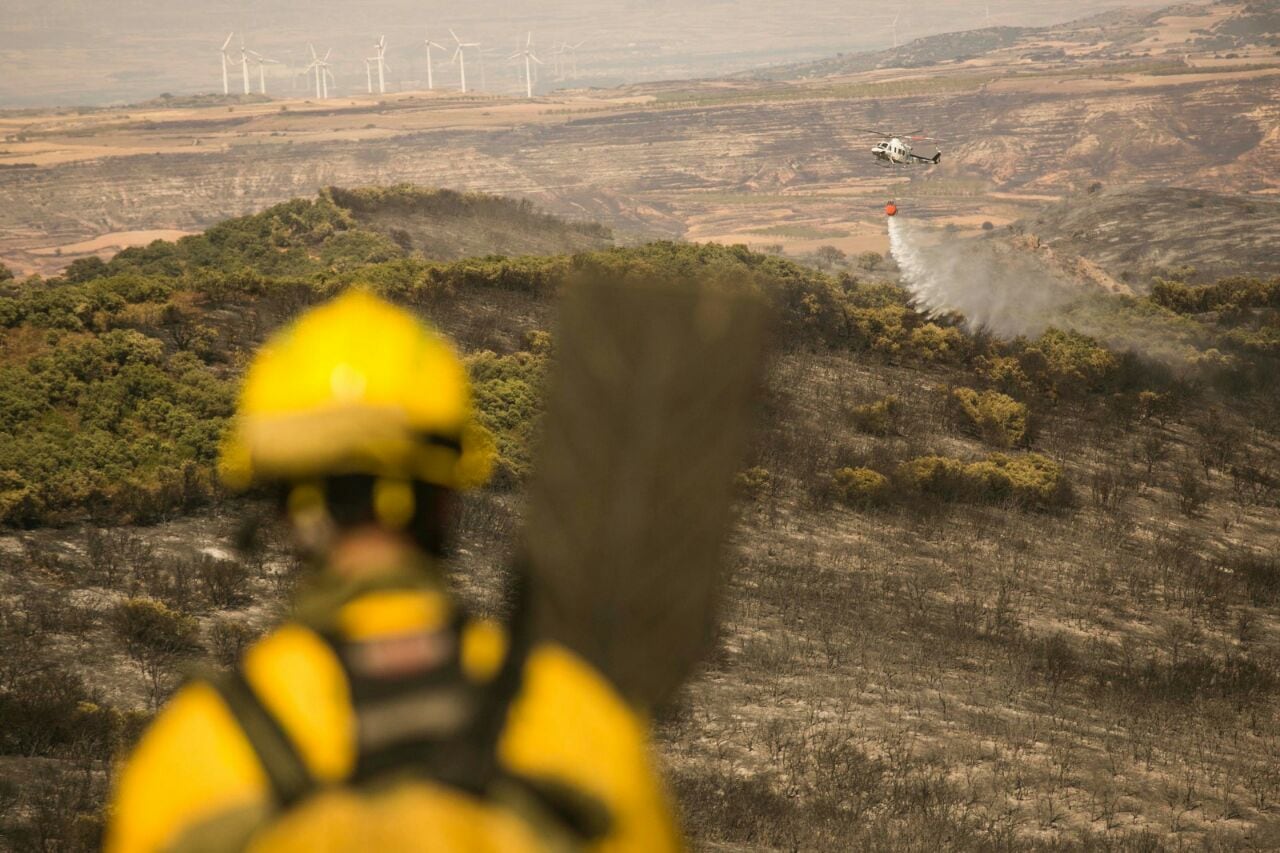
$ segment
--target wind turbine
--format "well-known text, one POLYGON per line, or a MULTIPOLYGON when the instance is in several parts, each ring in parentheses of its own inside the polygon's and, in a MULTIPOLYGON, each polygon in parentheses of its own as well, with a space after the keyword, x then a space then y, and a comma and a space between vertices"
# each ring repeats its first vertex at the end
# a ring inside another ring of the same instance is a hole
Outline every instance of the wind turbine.
POLYGON ((568 46, 566 42, 559 42, 552 50, 553 70, 557 80, 564 80, 564 57, 568 46))
POLYGON ((487 84, 487 67, 485 61, 486 55, 495 56, 501 56, 500 52, 495 49, 485 49, 481 48, 477 50, 477 56, 480 68, 480 85, 477 91, 488 91, 487 84))
POLYGON ((379 94, 385 94, 385 71, 387 67, 385 63, 385 35, 379 37, 379 39, 375 46, 375 57, 366 60, 366 64, 367 76, 369 84, 369 92, 372 93, 372 80, 370 72, 370 63, 376 63, 378 70, 378 88, 379 94))
POLYGON ((240 53, 241 55, 240 62, 242 70, 243 86, 244 95, 249 95, 251 91, 249 73, 249 52, 246 48, 242 36, 240 47, 240 53))
POLYGON ((332 47, 327 51, 323 58, 319 57, 313 45, 309 44, 309 49, 313 58, 312 62, 307 66, 306 71, 314 71, 316 95, 317 99, 323 100, 328 98, 328 82, 332 75, 329 70, 328 60, 332 52, 332 47))
POLYGON ((265 66, 269 64, 282 64, 275 60, 266 58, 255 51, 249 50, 248 53, 253 56, 258 64, 260 94, 266 95, 265 72, 265 66))
POLYGON ((578 76, 577 53, 578 49, 582 47, 587 41, 584 40, 572 45, 565 43, 564 47, 570 58, 572 70, 571 74, 574 79, 578 76))
POLYGON ((220 50, 222 71, 222 77, 224 96, 229 95, 229 61, 230 55, 227 49, 234 35, 234 31, 227 36, 220 50))
POLYGON ((447 50, 444 46, 434 42, 430 39, 428 30, 424 40, 427 56, 428 91, 434 90, 433 77, 433 63, 431 53, 432 47, 442 50, 447 50))
MULTIPOLYGON (((451 28, 450 33, 454 40, 457 46, 454 53, 452 61, 459 63, 461 91, 465 94, 467 90, 465 67, 465 48, 475 47, 479 53, 480 47, 480 43, 463 43, 451 28)), ((481 54, 482 75, 483 77, 483 58, 481 54)))
POLYGON ((531 99, 533 96, 533 65, 530 63, 544 64, 533 52, 531 44, 532 40, 532 35, 530 31, 527 37, 526 43, 523 49, 509 57, 509 61, 513 61, 517 59, 523 58, 525 67, 525 73, 526 91, 527 97, 531 99))
POLYGON ((898 32, 897 28, 900 17, 900 14, 896 14, 891 25, 892 29, 893 45, 894 48, 899 47, 898 32))

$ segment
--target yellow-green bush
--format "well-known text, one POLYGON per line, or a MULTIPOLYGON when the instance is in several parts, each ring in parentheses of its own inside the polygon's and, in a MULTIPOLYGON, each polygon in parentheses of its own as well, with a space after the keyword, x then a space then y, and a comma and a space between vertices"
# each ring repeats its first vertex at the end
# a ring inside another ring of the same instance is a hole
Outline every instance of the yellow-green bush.
POLYGON ((1028 411, 1025 405, 1002 393, 990 390, 980 392, 971 388, 959 387, 952 390, 950 401, 956 415, 967 429, 975 433, 988 443, 1001 448, 1007 448, 1023 443, 1027 435, 1028 411))
POLYGON ((736 485, 740 494, 752 500, 758 500, 769 492, 773 481, 772 476, 768 470, 758 465, 739 472, 736 478, 736 485))
POLYGON ((1026 388, 1030 385, 1017 357, 992 354, 979 357, 974 361, 974 367, 977 373, 1005 391, 1014 391, 1026 388))
POLYGON ((860 432, 877 436, 886 436, 896 433, 903 409, 900 399, 895 395, 890 395, 871 403, 854 407, 849 413, 852 423, 860 432))
POLYGON ((876 471, 866 468, 846 468, 837 469, 833 476, 833 484, 840 500, 848 505, 858 507, 867 507, 879 505, 886 501, 890 493, 890 484, 888 478, 876 471))
POLYGON ((970 463, 944 456, 924 456, 902 463, 896 473, 897 484, 903 492, 949 501, 997 502, 1010 500, 1034 508, 1047 508, 1069 504, 1071 492, 1060 465, 1041 455, 1031 453, 1018 455, 994 454, 981 461, 970 463))
POLYGON ((918 494, 947 501, 960 500, 966 497, 969 485, 964 462, 954 458, 934 455, 915 458, 902 463, 897 470, 896 478, 900 487, 907 493, 918 494))
POLYGON ((1044 508, 1066 504, 1070 498, 1069 488, 1059 464, 1039 454, 1030 453, 1014 456, 993 453, 986 460, 966 465, 966 475, 979 486, 985 499, 997 501, 1011 499, 1027 505, 1044 508))
POLYGON ((1025 374, 1052 397, 1079 397, 1087 393, 1102 390, 1105 382, 1117 368, 1118 362, 1116 355, 1091 338, 1080 333, 1050 328, 1036 341, 1027 344, 1020 355, 1020 366, 1025 374))
POLYGON ((962 354, 965 344, 965 338, 957 328, 945 328, 932 323, 926 323, 911 331, 910 344, 912 354, 926 361, 946 361, 955 359, 962 354))
POLYGON ((513 486, 529 473, 532 436, 543 407, 542 388, 547 358, 528 352, 519 352, 509 355, 498 355, 488 350, 469 356, 466 361, 471 376, 479 423, 493 436, 497 450, 497 468, 494 481, 501 486, 513 486))

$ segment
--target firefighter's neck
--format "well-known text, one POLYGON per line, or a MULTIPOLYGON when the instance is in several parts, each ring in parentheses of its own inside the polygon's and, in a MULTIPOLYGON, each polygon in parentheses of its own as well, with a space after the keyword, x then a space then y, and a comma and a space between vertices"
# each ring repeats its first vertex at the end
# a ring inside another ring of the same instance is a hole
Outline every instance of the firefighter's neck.
POLYGON ((393 571, 420 558, 420 549, 408 536, 374 525, 366 525, 341 533, 331 547, 326 565, 327 570, 347 579, 362 579, 393 571))

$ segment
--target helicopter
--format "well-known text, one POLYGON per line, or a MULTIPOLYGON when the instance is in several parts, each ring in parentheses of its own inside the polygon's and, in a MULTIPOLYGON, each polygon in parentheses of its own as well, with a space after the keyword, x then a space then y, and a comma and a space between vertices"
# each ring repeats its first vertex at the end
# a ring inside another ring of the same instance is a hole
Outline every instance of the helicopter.
POLYGON ((904 134, 894 134, 876 130, 858 129, 862 132, 878 136, 882 139, 871 150, 876 158, 888 165, 908 166, 920 163, 931 165, 939 164, 941 157, 941 149, 936 147, 936 153, 930 158, 913 153, 913 141, 940 141, 932 137, 918 136, 919 130, 904 134))

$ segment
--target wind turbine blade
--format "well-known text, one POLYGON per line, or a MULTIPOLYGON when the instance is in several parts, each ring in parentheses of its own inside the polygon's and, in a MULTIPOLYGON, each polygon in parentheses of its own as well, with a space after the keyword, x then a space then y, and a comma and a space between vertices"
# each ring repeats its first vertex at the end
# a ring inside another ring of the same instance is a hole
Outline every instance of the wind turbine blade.
POLYGON ((308 46, 313 57, 313 60, 318 60, 318 55, 313 45, 309 43, 308 46))
POLYGON ((332 48, 329 48, 324 57, 324 61, 327 62, 330 57, 332 53, 332 48))
POLYGON ((529 54, 529 58, 533 60, 536 64, 546 64, 531 52, 529 54))
POLYGON ((458 44, 461 45, 461 41, 460 40, 454 31, 450 27, 449 31, 451 35, 458 44))
POLYGON ((221 48, 222 51, 225 51, 234 36, 234 32, 228 33, 228 35, 221 48))

